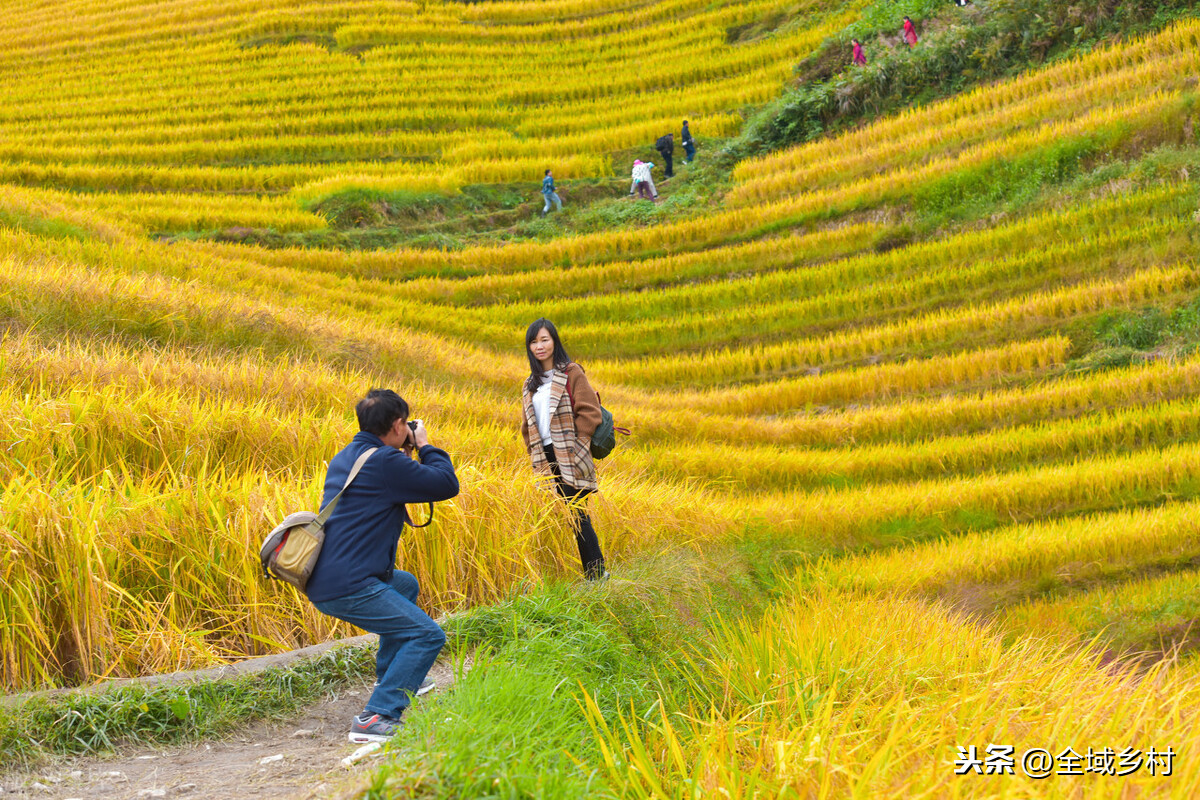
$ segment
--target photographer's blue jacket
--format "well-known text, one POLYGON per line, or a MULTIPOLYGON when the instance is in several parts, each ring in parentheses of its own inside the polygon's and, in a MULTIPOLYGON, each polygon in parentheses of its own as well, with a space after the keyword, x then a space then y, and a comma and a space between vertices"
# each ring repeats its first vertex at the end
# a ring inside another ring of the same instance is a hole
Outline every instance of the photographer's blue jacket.
POLYGON ((342 597, 367 587, 374 579, 389 581, 395 562, 398 542, 406 519, 404 504, 442 501, 454 497, 459 491, 459 484, 450 458, 446 452, 430 445, 420 448, 420 464, 403 452, 387 445, 376 435, 361 431, 330 461, 325 485, 322 508, 339 493, 357 457, 369 448, 380 448, 368 460, 341 499, 326 524, 324 545, 305 590, 309 599, 318 602, 342 597))

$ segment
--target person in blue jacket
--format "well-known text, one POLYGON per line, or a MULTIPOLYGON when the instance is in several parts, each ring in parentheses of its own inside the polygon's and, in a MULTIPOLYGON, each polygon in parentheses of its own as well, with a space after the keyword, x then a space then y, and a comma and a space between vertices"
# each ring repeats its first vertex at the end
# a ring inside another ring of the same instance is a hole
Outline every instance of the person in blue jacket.
POLYGON ((695 141, 690 132, 688 123, 685 119, 682 123, 682 133, 681 142, 685 151, 685 163, 689 164, 693 162, 696 151, 695 141))
POLYGON ((549 211, 552 203, 555 205, 556 211, 561 211, 562 207, 561 199, 556 191, 556 187, 551 169, 545 171, 542 187, 542 191, 544 198, 544 207, 542 211, 542 216, 545 216, 549 211))
POLYGON ((394 735, 413 696, 419 692, 446 639, 441 627, 416 605, 419 585, 414 575, 394 568, 398 542, 406 521, 405 504, 442 501, 456 496, 460 487, 448 453, 429 444, 428 434, 419 420, 409 427, 409 406, 395 391, 373 389, 355 407, 361 431, 329 463, 322 507, 341 491, 355 462, 367 449, 376 448, 342 496, 326 524, 324 545, 304 591, 319 611, 380 636, 376 667, 377 684, 364 709, 351 723, 349 738, 354 743, 383 741, 394 735))

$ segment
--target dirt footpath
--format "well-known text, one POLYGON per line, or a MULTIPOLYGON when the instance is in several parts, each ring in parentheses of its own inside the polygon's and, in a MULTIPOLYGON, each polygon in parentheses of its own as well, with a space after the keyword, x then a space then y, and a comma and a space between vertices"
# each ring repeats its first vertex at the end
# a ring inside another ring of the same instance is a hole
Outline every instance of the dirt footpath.
MULTIPOLYGON (((223 800, 242 798, 321 798, 340 795, 353 786, 355 779, 370 771, 376 760, 370 756, 351 768, 341 762, 358 748, 347 739, 350 717, 360 712, 372 689, 370 683, 346 689, 336 697, 312 706, 285 722, 253 726, 237 732, 225 739, 159 749, 138 748, 104 756, 89 756, 61 761, 32 772, 14 774, 0 770, 0 799, 81 800, 141 800, 145 798, 187 798, 223 800)), ((454 679, 452 664, 439 662, 429 674, 437 683, 437 689, 414 703, 414 710, 450 687, 454 679)))

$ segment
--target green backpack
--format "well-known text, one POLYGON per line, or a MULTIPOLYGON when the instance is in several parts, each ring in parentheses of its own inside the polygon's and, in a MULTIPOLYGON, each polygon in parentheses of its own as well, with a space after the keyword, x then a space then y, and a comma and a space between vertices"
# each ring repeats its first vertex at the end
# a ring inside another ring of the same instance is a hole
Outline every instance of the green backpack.
MULTIPOLYGON (((624 435, 630 435, 630 429, 615 426, 613 414, 601 404, 601 421, 594 432, 591 440, 590 451, 593 458, 598 460, 606 458, 616 447, 616 432, 620 432, 624 435)), ((568 396, 574 410, 574 402, 568 385, 568 396)), ((600 399, 598 391, 596 399, 600 399)))
POLYGON ((616 440, 615 436, 616 430, 612 413, 601 405, 602 419, 592 436, 590 449, 593 459, 602 459, 608 456, 616 446, 616 440))

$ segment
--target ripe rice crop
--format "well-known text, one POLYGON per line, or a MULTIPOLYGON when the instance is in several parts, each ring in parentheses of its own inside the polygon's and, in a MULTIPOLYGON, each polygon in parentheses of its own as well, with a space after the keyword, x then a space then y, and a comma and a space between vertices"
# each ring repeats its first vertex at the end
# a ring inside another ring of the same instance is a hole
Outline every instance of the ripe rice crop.
MULTIPOLYGON (((1171 637, 1172 631, 1189 630, 1196 615, 1194 601, 1199 574, 1193 569, 1161 575, 1154 574, 1157 564, 1149 570, 1151 577, 1137 578, 1121 584, 1104 584, 1091 588, 1081 581, 1081 590, 1060 596, 1039 597, 1004 608, 997 625, 1011 631, 1037 631, 1043 635, 1052 633, 1069 642, 1087 641, 1099 634, 1110 653, 1149 660, 1159 655, 1163 649, 1176 646, 1171 637)), ((1165 568, 1174 569, 1176 564, 1168 562, 1165 568)))
MULTIPOLYGON (((773 418, 702 414, 671 398, 669 403, 636 416, 639 437, 655 441, 692 442, 704 440, 728 443, 746 441, 821 448, 877 443, 919 443, 938 436, 963 435, 1091 414, 1108 409, 1138 408, 1169 400, 1191 397, 1200 389, 1200 359, 1194 357, 1177 363, 1163 361, 1081 377, 1068 377, 1033 385, 901 401, 881 406, 840 410, 818 415, 795 415, 773 418)), ((648 405, 653 396, 629 395, 631 404, 648 405)))
MULTIPOLYGON (((8 691, 24 686, 201 666, 235 654, 252 654, 319 641, 340 629, 290 591, 265 584, 249 555, 257 546, 263 525, 293 509, 316 505, 323 471, 284 474, 271 479, 213 469, 174 479, 164 472, 137 479, 106 471, 94 481, 77 481, 68 473, 44 477, 16 476, 4 481, 0 501, 6 521, 0 543, 7 554, 4 582, 1 685, 8 691), (179 536, 184 531, 204 531, 204 536, 179 536)), ((565 570, 573 557, 563 509, 529 477, 519 488, 488 466, 459 463, 468 488, 462 499, 443 504, 437 527, 406 539, 398 558, 426 586, 425 602, 432 611, 498 599, 512 582, 551 570, 565 570), (502 513, 516 512, 511 527, 496 524, 502 513), (520 541, 506 533, 522 530, 520 541)), ((596 508, 597 525, 608 525, 610 550, 616 557, 652 546, 655 536, 676 538, 689 523, 660 511, 663 490, 612 479, 609 492, 626 509, 639 508, 649 527, 626 527, 601 505, 596 508)))
POLYGON ((1081 518, 1019 526, 918 545, 901 554, 882 554, 857 558, 850 562, 827 561, 813 568, 812 581, 855 590, 914 592, 931 596, 952 595, 958 586, 987 584, 1001 589, 1015 580, 1026 581, 1026 589, 1033 592, 1041 576, 1056 575, 1060 582, 1085 585, 1109 572, 1189 560, 1200 545, 1195 502, 1168 504, 1162 507, 1091 515, 1081 518))
MULTIPOLYGON (((1185 222, 1175 220, 1162 226, 1153 225, 1115 237, 1099 235, 1093 241, 1043 248, 1018 258, 954 263, 941 266, 918 258, 860 258, 851 266, 881 274, 867 285, 857 284, 850 270, 837 263, 799 275, 789 272, 700 287, 691 286, 628 297, 593 297, 550 306, 552 316, 562 324, 571 322, 575 345, 604 358, 644 355, 663 349, 694 350, 726 341, 725 334, 710 325, 713 314, 719 314, 748 340, 767 341, 801 333, 811 336, 848 325, 868 325, 981 297, 998 298, 1032 288, 1042 288, 1083 275, 1118 273, 1119 265, 1186 256, 1188 249, 1185 222), (612 321, 592 323, 598 311, 612 321), (917 273, 905 280, 904 270, 917 273)), ((511 327, 490 330, 482 321, 478 327, 480 340, 496 345, 513 338, 513 330, 539 315, 537 305, 521 303, 486 310, 488 320, 507 319, 511 327)))
POLYGON ((832 592, 789 596, 760 621, 731 622, 721 630, 715 653, 689 672, 701 695, 712 698, 708 709, 670 715, 663 709, 642 719, 629 713, 610 725, 588 699, 593 731, 603 744, 601 763, 609 780, 626 796, 645 798, 678 797, 672 786, 695 786, 695 795, 718 793, 731 798, 885 796, 930 798, 951 796, 1052 797, 1082 793, 1118 797, 1118 791, 1158 792, 1167 780, 1192 787, 1200 776, 1175 758, 1171 778, 1143 769, 1114 784, 1097 784, 1096 775, 1060 776, 1046 783, 1020 773, 983 775, 982 759, 991 745, 1012 747, 1017 764, 1029 748, 1066 749, 1065 741, 1081 754, 1092 748, 1137 749, 1139 768, 1148 750, 1166 751, 1165 741, 1184 743, 1171 751, 1193 747, 1198 684, 1193 673, 1160 665, 1143 677, 1130 670, 1102 670, 1096 649, 1073 650, 1028 637, 1012 645, 941 606, 914 599, 884 599, 832 592), (955 774, 971 746, 981 758, 980 773, 955 774))
MULTIPOLYGON (((640 654, 660 646, 638 570, 678 561, 689 574, 728 574, 729 587, 703 586, 708 615, 670 633, 687 642, 645 695, 659 702, 618 713, 586 684, 574 696, 592 731, 560 760, 588 774, 590 792, 634 797, 1053 796, 1194 795, 1200 767, 1182 757, 1170 784, 1146 772, 1121 783, 1071 775, 1047 783, 952 774, 959 745, 1193 747, 1200 676, 1186 632, 1200 553, 1200 358, 1195 253, 1194 86, 1200 23, 1189 19, 958 95, 881 117, 797 147, 728 163, 756 146, 743 121, 812 70, 833 70, 849 24, 891 13, 877 3, 530 0, 460 3, 361 0, 15 3, 0 22, 0 273, 0 687, 14 692, 221 663, 352 634, 288 588, 263 581, 254 557, 260 537, 287 512, 317 506, 328 461, 357 430, 352 406, 372 386, 397 388, 454 459, 463 492, 440 506, 431 528, 404 532, 397 565, 418 575, 424 608, 436 614, 490 604, 579 573, 567 509, 533 474, 519 434, 525 326, 547 315, 629 436, 598 467, 601 491, 589 501, 614 580, 569 602, 620 618, 640 654), (616 180, 589 180, 577 211, 462 240, 434 219, 416 245, 369 251, 236 244, 246 228, 264 242, 367 242, 409 230, 330 231, 326 201, 414 199, 398 213, 439 214, 490 193, 535 195, 543 169, 563 181, 620 176, 685 117, 701 145, 698 164, 679 170, 654 213, 601 196, 616 180), (1045 161, 1053 168, 992 204, 988 177, 1045 161), (720 598, 750 585, 779 599, 762 616, 720 598)), ((478 769, 489 794, 531 791, 478 769)))
POLYGON ((1063 336, 1016 343, 1000 348, 985 350, 971 350, 946 356, 832 372, 795 379, 773 381, 769 384, 704 393, 677 392, 671 402, 700 411, 734 416, 777 413, 815 405, 827 405, 853 402, 864 403, 920 394, 931 390, 1004 380, 1019 374, 1032 374, 1062 363, 1070 351, 1071 342, 1063 336))
POLYGON ((744 512, 775 529, 791 532, 801 546, 818 551, 834 548, 851 548, 897 541, 904 544, 908 537, 960 533, 997 526, 999 520, 1024 521, 1065 514, 1080 514, 1200 496, 1200 454, 1194 443, 1137 452, 1080 459, 1070 464, 1039 467, 1005 473, 873 486, 843 491, 830 490, 763 493, 744 512))
POLYGON ((647 145, 687 115, 710 138, 728 137, 740 126, 739 105, 766 102, 778 92, 789 73, 788 60, 804 54, 856 15, 855 3, 839 14, 824 14, 818 3, 807 3, 811 22, 736 48, 725 42, 725 29, 787 6, 776 0, 709 6, 693 2, 665 2, 630 10, 528 25, 521 13, 499 11, 485 26, 467 6, 341 2, 318 4, 200 3, 185 11, 82 3, 68 25, 18 4, 6 36, 7 47, 22 52, 0 121, 0 160, 13 164, 5 179, 105 190, 179 190, 209 170, 207 181, 225 191, 301 186, 300 198, 334 188, 341 181, 383 190, 416 182, 445 191, 469 183, 527 180, 548 160, 565 176, 611 174, 608 159, 578 154, 647 145), (658 115, 635 122, 624 118, 614 99, 631 90, 650 95, 658 115), (328 42, 328 51, 309 43, 281 44, 297 27, 328 42), (103 75, 89 74, 78 61, 80 47, 106 62, 103 75), (380 162, 408 158, 431 159, 434 169, 384 166, 380 162), (254 175, 224 168, 242 162, 271 165, 254 175), (155 74, 155 92, 141 92, 146 72, 155 74), (480 111, 479 86, 487 86, 489 111, 480 111), (606 65, 611 80, 594 81, 597 66, 606 65), (339 164, 336 170, 307 167, 318 162, 339 164))
MULTIPOLYGON (((1180 90, 1155 90, 1148 93, 1140 93, 1128 102, 1110 107, 1091 108, 1075 119, 1049 122, 1039 127, 990 140, 933 158, 912 167, 901 166, 889 171, 879 170, 865 178, 839 185, 831 190, 803 193, 798 196, 815 206, 821 203, 853 208, 878 202, 901 194, 904 190, 975 166, 1009 159, 1052 144, 1085 136, 1099 137, 1104 149, 1114 148, 1133 132, 1168 129, 1180 125, 1186 104, 1180 90)), ((769 201, 780 196, 795 196, 806 186, 798 177, 786 172, 739 185, 728 195, 732 203, 742 205, 769 201)))
POLYGON ((1135 450, 1155 441, 1200 442, 1200 405, 1191 399, 1182 401, 999 430, 973 435, 947 436, 923 443, 916 442, 869 444, 861 442, 852 447, 824 449, 785 449, 775 442, 689 445, 677 442, 650 451, 649 460, 670 477, 731 481, 747 489, 774 489, 853 485, 975 474, 1031 464, 1062 461, 1087 455, 1135 450))
POLYGON ((1001 337, 1040 328, 1048 321, 1057 321, 1114 307, 1126 307, 1185 291, 1196 284, 1196 271, 1191 265, 1142 271, 1123 281, 1098 281, 1055 291, 1035 293, 992 305, 974 306, 932 313, 909 320, 874 327, 835 333, 819 338, 794 340, 785 343, 700 354, 679 354, 669 360, 642 360, 634 365, 599 362, 593 371, 607 379, 621 375, 631 384, 646 386, 681 384, 699 385, 778 377, 805 369, 871 356, 898 348, 925 345, 983 329, 1001 337))

